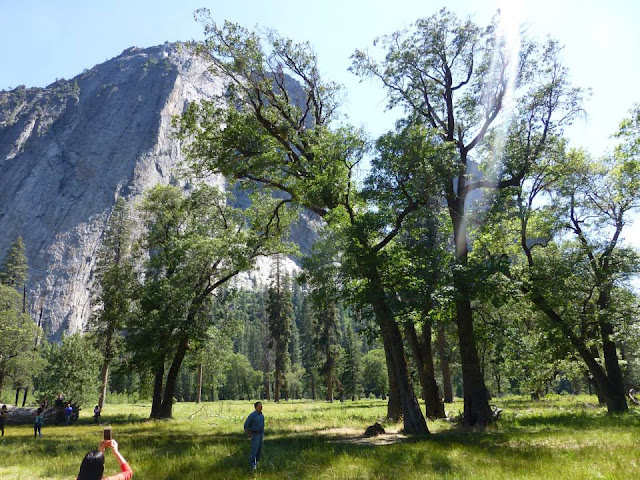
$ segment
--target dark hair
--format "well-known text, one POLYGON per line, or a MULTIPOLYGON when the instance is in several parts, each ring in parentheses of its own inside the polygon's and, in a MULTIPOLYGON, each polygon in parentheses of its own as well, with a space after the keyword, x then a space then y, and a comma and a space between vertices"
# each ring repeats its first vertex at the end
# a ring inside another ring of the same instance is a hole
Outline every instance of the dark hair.
POLYGON ((257 408, 258 405, 262 405, 262 402, 260 401, 258 401, 254 403, 254 408, 257 408))
POLYGON ((39 407, 41 408, 38 408, 37 413, 38 415, 42 413, 43 412, 43 408, 39 407))
POLYGON ((84 457, 76 480, 101 480, 104 470, 104 452, 97 450, 92 450, 84 457))

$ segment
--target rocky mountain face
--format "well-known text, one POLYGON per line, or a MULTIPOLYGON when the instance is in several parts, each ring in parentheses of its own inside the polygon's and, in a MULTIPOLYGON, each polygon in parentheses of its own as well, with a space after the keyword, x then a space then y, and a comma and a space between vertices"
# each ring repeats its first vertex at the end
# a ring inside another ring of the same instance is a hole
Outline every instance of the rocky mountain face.
MULTIPOLYGON (((120 55, 69 80, 60 80, 44 88, 18 88, 0 93, 0 258, 18 236, 22 236, 26 244, 29 267, 28 301, 32 314, 40 319, 50 337, 59 338, 62 333, 81 329, 90 314, 90 289, 95 257, 106 222, 117 198, 135 199, 153 185, 175 182, 175 168, 183 159, 180 143, 173 137, 172 116, 181 113, 190 101, 218 96, 225 87, 225 80, 208 72, 206 63, 174 43, 145 49, 129 48, 120 55)), ((308 250, 315 237, 307 219, 301 219, 291 235, 304 252, 308 250)), ((250 285, 259 283, 268 272, 269 261, 259 261, 256 271, 240 280, 250 285)), ((224 178, 211 180, 224 188, 224 178)))

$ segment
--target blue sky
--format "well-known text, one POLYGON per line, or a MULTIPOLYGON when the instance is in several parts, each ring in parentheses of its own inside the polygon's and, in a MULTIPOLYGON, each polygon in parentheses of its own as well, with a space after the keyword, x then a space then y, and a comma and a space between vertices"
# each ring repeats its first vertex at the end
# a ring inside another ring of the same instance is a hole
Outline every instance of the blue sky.
MULTIPOLYGON (((371 48, 373 38, 407 27, 418 18, 433 14, 445 5, 445 1, 423 0, 215 0, 116 0, 102 1, 80 0, 0 0, 0 89, 19 86, 46 86, 58 78, 70 78, 91 67, 115 56, 131 46, 146 47, 179 40, 202 39, 202 28, 194 21, 193 12, 200 7, 208 7, 216 21, 230 20, 246 25, 273 28, 296 41, 309 41, 318 54, 323 76, 345 86, 347 97, 343 110, 352 124, 365 128, 373 138, 392 128, 395 115, 385 111, 384 91, 373 82, 361 82, 347 71, 353 50, 371 48)), ((633 103, 640 102, 640 29, 635 25, 640 18, 640 1, 629 0, 447 0, 446 7, 463 17, 470 16, 480 24, 486 24, 500 6, 519 23, 525 24, 530 34, 543 40, 548 34, 565 45, 564 62, 569 67, 574 85, 591 88, 592 96, 585 106, 587 117, 577 121, 567 132, 573 146, 586 148, 598 157, 611 145, 610 137, 633 103)), ((626 239, 640 248, 640 220, 626 229, 626 239)))
MULTIPOLYGON (((209 8, 216 20, 228 19, 249 26, 257 25, 274 28, 297 41, 308 40, 317 52, 324 75, 345 85, 348 97, 344 111, 355 125, 364 127, 374 136, 392 127, 394 116, 384 112, 384 93, 372 82, 361 83, 346 70, 350 64, 349 56, 355 49, 370 47, 374 37, 408 26, 417 18, 431 15, 443 6, 445 2, 410 0, 327 0, 322 1, 288 0, 217 0, 113 0, 106 2, 70 0, 0 0, 0 11, 3 27, 0 31, 0 89, 21 85, 44 86, 59 78, 71 78, 82 71, 115 56, 130 46, 146 47, 171 41, 203 38, 201 27, 193 19, 194 9, 204 6, 209 8)), ((592 88, 592 97, 586 105, 587 118, 578 121, 568 133, 574 145, 586 147, 598 155, 608 146, 608 139, 633 103, 640 101, 640 34, 634 23, 640 19, 640 2, 631 0, 448 0, 447 7, 462 16, 471 16, 480 23, 486 23, 499 6, 516 12, 532 34, 541 38, 549 34, 566 45, 564 60, 571 70, 574 84, 592 88)))

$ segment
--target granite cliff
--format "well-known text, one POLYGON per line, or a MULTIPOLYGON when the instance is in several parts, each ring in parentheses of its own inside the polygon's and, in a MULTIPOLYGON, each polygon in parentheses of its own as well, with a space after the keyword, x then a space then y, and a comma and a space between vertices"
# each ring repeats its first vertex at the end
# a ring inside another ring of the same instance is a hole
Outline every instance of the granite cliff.
MULTIPOLYGON (((18 236, 22 236, 26 244, 29 267, 28 302, 34 317, 42 314, 42 323, 50 337, 58 339, 63 332, 80 330, 89 316, 89 295, 95 256, 106 221, 118 197, 134 199, 151 186, 176 181, 174 171, 183 158, 180 143, 173 137, 172 116, 181 113, 189 102, 203 98, 211 98, 223 92, 225 80, 208 72, 206 64, 174 43, 143 49, 131 47, 111 60, 85 71, 71 80, 60 80, 44 88, 18 88, 0 93, 0 257, 18 236)), ((303 218, 292 231, 292 237, 306 252, 315 236, 303 218)), ((268 270, 268 261, 262 260, 252 275, 243 277, 245 282, 258 283, 268 270)), ((224 178, 212 180, 224 187, 224 178)))

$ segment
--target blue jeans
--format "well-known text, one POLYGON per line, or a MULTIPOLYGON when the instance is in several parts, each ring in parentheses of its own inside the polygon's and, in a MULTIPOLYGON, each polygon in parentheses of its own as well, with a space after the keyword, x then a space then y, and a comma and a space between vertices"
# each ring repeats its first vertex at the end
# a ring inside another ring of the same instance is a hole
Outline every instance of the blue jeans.
POLYGON ((41 425, 34 425, 34 437, 39 436, 37 435, 41 436, 41 425))
POLYGON ((256 434, 251 435, 251 442, 250 465, 250 469, 255 469, 260 459, 263 445, 263 440, 264 434, 262 433, 256 434))

